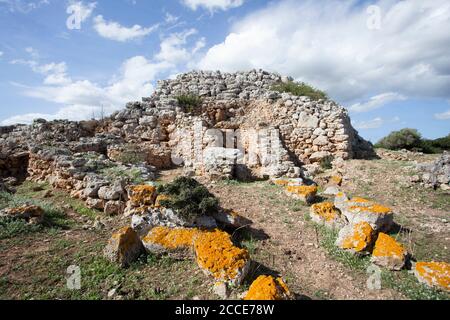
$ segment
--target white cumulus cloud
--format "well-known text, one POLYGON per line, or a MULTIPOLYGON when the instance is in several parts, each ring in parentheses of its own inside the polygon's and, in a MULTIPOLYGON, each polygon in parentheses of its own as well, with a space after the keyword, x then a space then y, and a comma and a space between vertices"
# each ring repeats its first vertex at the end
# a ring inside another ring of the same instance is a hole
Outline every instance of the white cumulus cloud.
POLYGON ((374 110, 380 108, 388 103, 395 101, 401 101, 406 100, 406 97, 397 93, 388 92, 390 93, 385 93, 371 97, 368 101, 360 103, 357 103, 349 107, 349 110, 355 112, 366 112, 374 110))
POLYGON ((212 11, 221 10, 225 11, 234 8, 241 6, 244 2, 244 0, 182 0, 182 3, 188 7, 193 10, 196 10, 201 7, 206 9, 212 12, 212 11))
POLYGON ((450 110, 447 111, 442 113, 438 113, 434 115, 435 119, 440 120, 450 120, 450 110))
POLYGON ((325 89, 333 98, 346 103, 352 103, 388 92, 395 92, 402 96, 443 97, 450 98, 450 4, 448 0, 436 0, 432 1, 412 0, 407 1, 379 0, 371 3, 379 6, 382 12, 380 30, 367 28, 367 22, 370 17, 365 6, 356 1, 304 1, 282 0, 273 2, 263 9, 258 10, 235 22, 225 40, 210 48, 199 64, 199 68, 203 69, 233 71, 245 69, 262 68, 290 75, 299 80, 309 82, 318 88, 325 89))
POLYGON ((135 25, 131 27, 125 27, 116 22, 111 21, 107 21, 100 15, 94 18, 94 28, 100 36, 112 40, 123 42, 144 37, 148 35, 157 29, 159 25, 155 25, 150 27, 143 27, 139 25, 135 25))

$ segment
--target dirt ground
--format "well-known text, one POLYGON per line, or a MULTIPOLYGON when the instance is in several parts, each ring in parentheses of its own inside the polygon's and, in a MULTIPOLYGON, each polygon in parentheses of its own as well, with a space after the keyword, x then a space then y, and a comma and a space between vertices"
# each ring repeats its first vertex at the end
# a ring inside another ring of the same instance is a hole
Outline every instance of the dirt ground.
MULTIPOLYGON (((45 192, 50 188, 44 185, 41 191, 33 191, 34 184, 28 183, 18 189, 19 196, 49 203, 63 212, 61 225, 53 225, 42 230, 0 238, 0 299, 217 299, 210 290, 213 282, 198 269, 193 260, 177 260, 167 257, 160 258, 152 256, 144 257, 127 269, 121 269, 103 259, 101 252, 113 230, 128 224, 130 220, 121 217, 101 218, 105 228, 97 229, 91 227, 99 213, 93 212, 67 197, 60 191, 53 191, 50 197, 45 192), (82 289, 77 291, 69 290, 66 285, 67 269, 70 265, 79 265, 82 272, 82 289)), ((367 272, 368 260, 341 253, 333 245, 335 235, 311 222, 308 216, 309 207, 285 194, 282 188, 265 181, 248 183, 234 182, 202 182, 219 198, 222 207, 232 209, 251 221, 251 226, 232 231, 234 240, 249 250, 253 263, 249 279, 254 279, 260 274, 272 274, 282 276, 299 299, 448 299, 448 295, 425 288, 417 283, 407 271, 382 273, 382 290, 371 290, 366 286, 369 276, 367 272)), ((392 207, 395 213, 395 220, 401 228, 394 234, 408 249, 416 259, 450 261, 450 230, 449 226, 450 194, 442 191, 427 190, 409 182, 409 177, 414 174, 413 163, 406 161, 376 160, 369 161, 353 160, 346 162, 342 170, 344 178, 342 189, 351 195, 367 197, 392 207)), ((161 182, 171 181, 180 174, 179 170, 162 172, 160 178, 161 182)), ((231 298, 237 299, 250 285, 248 281, 240 287, 235 289, 231 298)))

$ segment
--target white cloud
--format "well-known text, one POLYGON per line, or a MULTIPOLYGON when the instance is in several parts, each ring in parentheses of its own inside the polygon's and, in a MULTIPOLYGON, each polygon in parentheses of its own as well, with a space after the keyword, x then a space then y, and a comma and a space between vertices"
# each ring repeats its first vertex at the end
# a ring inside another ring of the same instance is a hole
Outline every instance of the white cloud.
POLYGON ((434 115, 435 119, 440 120, 450 120, 450 110, 447 111, 442 113, 438 113, 434 115))
POLYGON ((188 7, 193 10, 197 10, 200 6, 212 12, 217 10, 221 10, 225 11, 229 9, 238 7, 244 4, 244 0, 182 0, 182 3, 188 7))
POLYGON ((125 27, 116 22, 110 21, 105 21, 102 15, 100 15, 94 18, 94 27, 98 34, 103 37, 108 39, 117 41, 121 42, 125 42, 131 40, 144 37, 148 35, 157 29, 159 25, 156 25, 146 28, 139 25, 135 25, 132 27, 125 27))
POLYGON ((397 93, 396 93, 388 92, 390 93, 385 93, 371 97, 368 101, 360 103, 355 104, 349 107, 349 110, 355 112, 366 112, 374 110, 380 108, 385 105, 391 102, 397 101, 401 101, 406 100, 406 97, 397 93))
POLYGON ((0 0, 0 9, 5 8, 10 12, 28 13, 45 5, 51 4, 49 0, 38 0, 34 1, 26 0, 28 1, 22 0, 0 0))
POLYGON ((71 14, 76 13, 80 23, 84 22, 85 21, 91 16, 93 12, 96 7, 97 3, 95 2, 90 3, 86 4, 82 1, 77 1, 71 0, 66 10, 68 14, 71 14))
POLYGON ((63 105, 55 114, 29 113, 31 114, 18 115, 7 119, 1 122, 2 126, 17 123, 30 123, 34 118, 80 120, 90 118, 93 113, 98 116, 102 107, 106 115, 121 108, 129 101, 138 100, 142 97, 146 96, 150 96, 154 89, 152 83, 160 73, 169 70, 174 66, 169 63, 164 61, 156 62, 152 62, 142 56, 136 56, 126 60, 122 65, 119 74, 113 77, 107 85, 102 85, 86 80, 73 81, 67 75, 67 81, 49 81, 47 72, 53 72, 66 71, 65 63, 52 63, 44 65, 36 64, 31 66, 33 71, 39 73, 43 72, 47 75, 42 86, 34 87, 19 85, 22 89, 24 95, 63 105))
POLYGON ((396 92, 401 96, 442 97, 450 97, 450 19, 450 3, 446 0, 425 1, 419 0, 402 1, 380 0, 372 2, 381 7, 383 13, 380 30, 370 30, 367 26, 368 15, 366 11, 367 7, 356 1, 302 1, 287 0, 272 2, 269 6, 250 14, 235 23, 224 41, 210 48, 198 66, 202 69, 233 71, 246 69, 261 68, 279 72, 310 83, 317 87, 328 91, 331 97, 345 103, 353 103, 370 95, 374 96, 388 92, 396 92))
POLYGON ((396 116, 391 119, 386 120, 380 117, 376 117, 376 118, 370 120, 360 121, 354 121, 353 124, 356 129, 360 130, 377 129, 388 123, 395 123, 401 121, 400 117, 396 116))
POLYGON ((4 53, 1 51, 0 52, 0 57, 2 57, 4 53))
POLYGON ((198 33, 196 29, 188 29, 178 33, 172 33, 166 38, 161 41, 159 53, 156 54, 155 58, 160 61, 165 61, 177 65, 177 64, 186 63, 190 61, 195 53, 205 46, 205 42, 204 37, 197 41, 194 47, 190 49, 185 47, 188 43, 188 38, 198 33))
POLYGON ((179 17, 177 17, 169 13, 166 13, 165 16, 165 22, 169 24, 171 24, 176 23, 179 19, 179 17))

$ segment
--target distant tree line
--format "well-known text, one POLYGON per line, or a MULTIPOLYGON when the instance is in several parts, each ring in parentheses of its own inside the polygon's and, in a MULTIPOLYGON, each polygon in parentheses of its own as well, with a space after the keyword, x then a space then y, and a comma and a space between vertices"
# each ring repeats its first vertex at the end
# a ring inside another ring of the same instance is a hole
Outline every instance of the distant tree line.
POLYGON ((417 129, 406 128, 399 131, 395 131, 391 133, 387 136, 382 139, 376 144, 375 143, 375 148, 383 148, 393 150, 399 150, 403 149, 422 152, 431 154, 434 153, 441 153, 446 150, 450 150, 450 134, 445 137, 440 138, 433 140, 428 139, 424 139, 417 129))

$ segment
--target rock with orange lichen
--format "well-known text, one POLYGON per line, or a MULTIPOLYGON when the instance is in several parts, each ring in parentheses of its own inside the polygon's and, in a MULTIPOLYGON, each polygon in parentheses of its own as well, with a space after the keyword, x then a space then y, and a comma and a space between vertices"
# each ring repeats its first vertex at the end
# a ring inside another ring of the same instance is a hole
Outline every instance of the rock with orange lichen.
POLYGON ((19 219, 24 220, 30 224, 41 224, 44 218, 44 211, 41 207, 33 205, 24 205, 24 206, 13 208, 7 208, 0 211, 0 217, 7 217, 15 219, 19 219))
POLYGON ((149 206, 154 206, 157 195, 156 187, 149 185, 139 185, 135 186, 131 186, 128 190, 128 194, 129 200, 130 205, 134 207, 149 206))
POLYGON ((404 266, 406 262, 407 255, 407 251, 402 244, 398 243, 395 239, 384 233, 379 233, 378 237, 376 241, 371 260, 375 264, 387 268, 391 270, 401 270, 404 266))
POLYGON ((343 181, 343 177, 339 175, 333 175, 333 177, 332 175, 328 181, 328 184, 331 185, 337 186, 341 186, 343 181))
POLYGON ((437 288, 444 291, 450 292, 450 263, 442 262, 418 262, 413 265, 413 270, 414 274, 419 281, 431 287, 437 288))
POLYGON ((142 240, 143 244, 147 251, 153 253, 157 254, 174 251, 183 250, 189 249, 193 247, 193 242, 196 237, 203 231, 199 229, 193 228, 178 228, 158 227, 154 227, 142 240))
POLYGON ((346 217, 350 224, 355 224, 359 222, 367 222, 377 231, 382 231, 386 232, 390 230, 393 224, 393 219, 394 215, 392 209, 390 208, 367 199, 359 197, 355 197, 349 200, 345 200, 346 196, 342 193, 337 193, 335 200, 335 205, 342 213, 346 217))
POLYGON ((104 250, 104 255, 111 261, 117 263, 123 267, 127 266, 134 261, 140 256, 144 249, 141 241, 137 233, 130 227, 124 227, 118 231, 113 234, 106 247, 104 250))
POLYGON ((371 249, 375 240, 375 232, 369 223, 365 222, 359 222, 355 224, 351 224, 346 226, 340 230, 336 244, 339 248, 351 251, 350 252, 359 254, 368 253, 371 249))
POLYGON ((218 281, 223 281, 233 285, 240 285, 249 271, 250 263, 250 259, 248 251, 244 249, 236 247, 231 240, 231 236, 225 232, 218 230, 216 230, 212 232, 206 231, 198 234, 194 241, 194 248, 197 262, 200 268, 207 274, 212 276, 218 281))
POLYGON ((271 182, 272 183, 275 185, 284 187, 291 186, 300 186, 304 185, 304 182, 302 178, 279 178, 277 179, 272 179, 271 182))
POLYGON ((333 203, 329 202, 324 202, 322 203, 318 203, 311 206, 310 212, 310 216, 313 221, 319 224, 325 225, 330 228, 334 228, 339 229, 343 227, 347 224, 346 217, 342 216, 339 210, 335 207, 333 203))
POLYGON ((308 204, 313 202, 316 196, 318 190, 317 186, 287 186, 285 190, 287 194, 308 204))
POLYGON ((276 278, 269 276, 262 275, 257 278, 252 284, 249 289, 249 290, 243 300, 261 301, 266 300, 266 301, 273 300, 290 300, 294 298, 292 294, 285 283, 281 278, 276 278))

